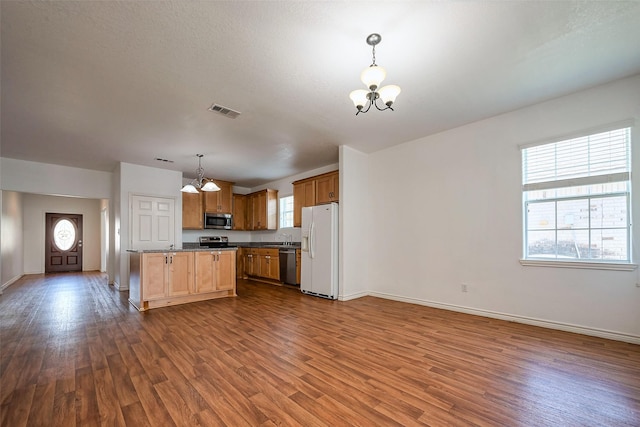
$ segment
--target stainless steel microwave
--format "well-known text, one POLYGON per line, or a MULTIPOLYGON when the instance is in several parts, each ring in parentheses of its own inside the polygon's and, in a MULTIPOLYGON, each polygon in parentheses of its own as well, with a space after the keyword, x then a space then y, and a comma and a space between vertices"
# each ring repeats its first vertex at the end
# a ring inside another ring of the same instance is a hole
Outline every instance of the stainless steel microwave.
POLYGON ((212 213, 204 213, 204 229, 219 229, 232 230, 232 214, 212 213))

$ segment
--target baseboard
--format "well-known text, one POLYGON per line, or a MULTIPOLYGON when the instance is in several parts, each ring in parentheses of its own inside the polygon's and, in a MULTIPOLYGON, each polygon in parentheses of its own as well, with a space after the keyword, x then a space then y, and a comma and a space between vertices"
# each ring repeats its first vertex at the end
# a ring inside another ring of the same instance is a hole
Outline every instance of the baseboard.
POLYGON ((509 321, 552 329, 592 336, 635 344, 640 344, 640 336, 571 324, 564 323, 516 315, 450 304, 434 302, 432 301, 405 297, 379 292, 368 292, 366 295, 392 300, 459 312, 486 317, 509 321))
POLYGON ((130 289, 127 286, 126 288, 121 286, 120 283, 114 280, 113 283, 114 288, 120 292, 127 291, 130 289))
POLYGON ((0 293, 17 281, 25 275, 23 274, 19 275, 18 275, 4 283, 0 288, 0 293))
POLYGON ((338 296, 338 300, 343 301, 347 301, 371 295, 370 292, 366 291, 361 291, 363 292, 359 292, 347 295, 340 295, 338 296))

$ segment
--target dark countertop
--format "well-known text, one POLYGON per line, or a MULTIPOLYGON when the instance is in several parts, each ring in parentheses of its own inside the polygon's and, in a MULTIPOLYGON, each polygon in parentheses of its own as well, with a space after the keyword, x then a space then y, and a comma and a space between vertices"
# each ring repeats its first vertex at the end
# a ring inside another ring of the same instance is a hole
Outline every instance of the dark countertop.
POLYGON ((188 252, 211 251, 211 250, 228 251, 232 251, 230 250, 236 251, 238 248, 235 246, 231 246, 224 248, 204 248, 199 246, 197 247, 186 248, 180 249, 144 249, 140 250, 132 249, 128 249, 127 252, 134 253, 165 253, 188 252))
MULTIPOLYGON (((280 241, 276 241, 274 242, 229 242, 229 248, 233 247, 248 248, 291 248, 298 249, 302 246, 300 242, 294 242, 290 245, 285 245, 280 241)), ((183 242, 183 248, 188 249, 198 249, 205 250, 208 248, 202 248, 198 242, 183 242)))

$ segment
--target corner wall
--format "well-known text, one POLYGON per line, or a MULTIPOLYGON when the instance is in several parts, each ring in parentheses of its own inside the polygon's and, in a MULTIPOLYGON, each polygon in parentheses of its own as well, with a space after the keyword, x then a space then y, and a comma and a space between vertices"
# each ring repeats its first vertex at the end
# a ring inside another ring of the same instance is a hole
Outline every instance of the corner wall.
POLYGON ((22 194, 17 192, 7 191, 2 191, 0 196, 1 200, 1 219, 0 224, 1 228, 0 257, 1 266, 0 273, 0 292, 24 275, 23 250, 23 209, 22 194))
MULTIPOLYGON (((636 127, 633 132, 633 170, 640 171, 640 76, 635 76, 424 138, 371 154, 368 163, 371 180, 358 191, 385 196, 371 198, 366 212, 378 226, 359 246, 368 247, 384 242, 385 250, 371 251, 368 259, 370 288, 373 295, 530 323, 640 343, 640 303, 639 270, 632 272, 520 266, 523 242, 522 233, 521 159, 518 145, 554 138, 635 117, 636 127), (467 284, 468 292, 461 292, 462 283, 467 284)), ((640 174, 633 173, 633 224, 640 224, 640 174)), ((640 230, 636 225, 633 229, 633 249, 635 263, 640 259, 640 230)))

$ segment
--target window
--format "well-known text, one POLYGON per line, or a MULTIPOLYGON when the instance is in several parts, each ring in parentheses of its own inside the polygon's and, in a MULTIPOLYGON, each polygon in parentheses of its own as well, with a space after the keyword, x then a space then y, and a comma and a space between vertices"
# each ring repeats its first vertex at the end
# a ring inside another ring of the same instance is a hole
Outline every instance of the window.
POLYGON ((631 263, 630 240, 630 185, 630 149, 631 129, 627 127, 556 142, 522 148, 524 223, 524 260, 536 260, 631 263))
POLYGON ((289 196, 280 198, 279 215, 279 228, 288 228, 293 227, 293 209, 294 211, 293 202, 293 196, 289 196))

